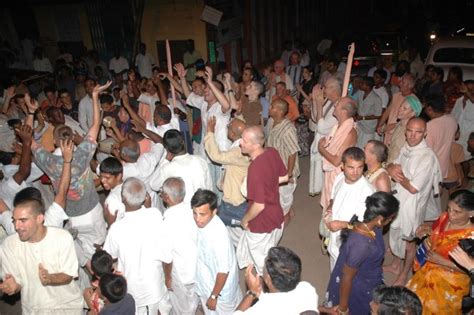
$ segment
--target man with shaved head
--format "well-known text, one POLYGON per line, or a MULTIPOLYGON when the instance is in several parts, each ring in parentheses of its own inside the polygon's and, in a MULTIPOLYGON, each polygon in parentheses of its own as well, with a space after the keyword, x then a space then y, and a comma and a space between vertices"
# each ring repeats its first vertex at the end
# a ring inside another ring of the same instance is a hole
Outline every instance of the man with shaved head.
POLYGON ((244 230, 237 247, 237 257, 240 269, 252 264, 255 266, 259 275, 263 275, 263 270, 264 262, 270 248, 277 245, 282 236, 283 228, 283 211, 280 204, 279 187, 280 184, 288 181, 288 172, 277 150, 273 148, 264 148, 265 139, 263 131, 261 127, 254 126, 246 129, 243 133, 240 145, 242 152, 250 157, 251 162, 248 170, 247 181, 247 193, 248 207, 242 220, 241 225, 244 230))
POLYGON ((268 125, 268 136, 266 142, 266 147, 271 147, 277 150, 288 171, 289 181, 287 184, 280 186, 279 190, 280 194, 280 203, 283 209, 286 222, 293 213, 292 209, 293 199, 293 194, 296 188, 297 180, 300 174, 298 153, 300 149, 295 125, 287 118, 288 106, 287 102, 281 99, 277 99, 272 102, 270 109, 270 118, 268 125))
POLYGON ((390 247, 395 257, 392 265, 384 269, 397 275, 394 285, 405 285, 416 251, 416 243, 405 241, 415 235, 418 227, 423 223, 427 207, 430 199, 434 198, 435 193, 438 193, 438 185, 442 180, 441 172, 438 160, 435 153, 428 146, 424 138, 426 134, 426 122, 420 118, 413 117, 408 122, 405 133, 406 142, 397 159, 387 167, 390 176, 396 183, 394 187, 396 197, 400 202, 400 209, 396 218, 392 223, 390 229, 390 247))
POLYGON ((218 146, 215 135, 216 118, 212 117, 208 120, 207 127, 207 132, 204 141, 206 151, 210 159, 214 162, 222 165, 225 169, 223 180, 218 184, 223 192, 223 197, 218 209, 218 214, 226 226, 235 226, 240 227, 240 223, 244 215, 247 208, 247 203, 245 198, 241 192, 241 187, 248 170, 250 162, 249 157, 243 155, 239 146, 241 141, 242 134, 246 127, 245 123, 238 119, 234 119, 229 123, 227 135, 228 139, 232 141, 232 145, 228 151, 221 151, 218 146))
POLYGON ((325 212, 329 206, 330 198, 334 182, 337 175, 342 172, 341 166, 342 164, 342 153, 348 148, 354 146, 357 142, 357 133, 355 127, 355 122, 353 118, 357 112, 357 106, 354 100, 348 97, 343 97, 335 104, 334 115, 337 119, 337 123, 333 128, 329 135, 319 140, 318 149, 323 159, 324 183, 321 196, 321 206, 325 212))

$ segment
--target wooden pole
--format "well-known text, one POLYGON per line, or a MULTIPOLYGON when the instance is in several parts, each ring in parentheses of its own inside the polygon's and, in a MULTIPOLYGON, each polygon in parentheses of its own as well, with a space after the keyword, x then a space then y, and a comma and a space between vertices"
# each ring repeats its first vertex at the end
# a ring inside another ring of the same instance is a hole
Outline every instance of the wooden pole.
POLYGON ((347 96, 350 78, 351 70, 353 61, 353 57, 355 49, 355 43, 352 43, 349 47, 349 52, 348 56, 346 69, 344 79, 343 85, 342 96, 343 97, 347 96))
MULTIPOLYGON (((166 39, 166 50, 167 62, 168 72, 171 77, 173 76, 173 70, 172 65, 171 52, 170 48, 169 41, 170 40, 166 39)), ((172 113, 174 110, 175 107, 176 109, 176 93, 173 85, 171 83, 172 106, 172 113)))

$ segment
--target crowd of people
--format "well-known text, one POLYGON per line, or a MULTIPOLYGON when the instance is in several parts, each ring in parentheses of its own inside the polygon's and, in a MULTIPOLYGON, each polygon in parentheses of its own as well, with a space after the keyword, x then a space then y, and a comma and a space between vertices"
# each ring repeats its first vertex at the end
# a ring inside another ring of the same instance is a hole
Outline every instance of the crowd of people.
POLYGON ((159 69, 143 43, 132 67, 118 50, 108 66, 93 52, 86 61, 63 57, 55 66, 55 79, 36 96, 22 82, 8 87, 3 96, 0 154, 3 178, 0 184, 0 222, 3 240, 0 249, 1 291, 9 296, 20 292, 23 314, 195 314, 199 307, 206 314, 422 314, 461 314, 461 299, 469 293, 469 257, 456 247, 460 240, 472 237, 474 208, 470 165, 474 148, 474 80, 462 81, 462 70, 453 66, 445 83, 442 69, 430 66, 419 68, 419 56, 410 54, 393 66, 390 59, 382 59, 364 76, 345 76, 347 66, 338 54, 321 47, 323 58, 314 66, 305 47, 287 47, 280 58, 260 69, 246 61, 240 78, 206 64, 189 40, 184 60, 170 69, 159 69), (309 195, 315 197, 313 207, 322 214, 318 229, 329 258, 330 280, 325 294, 317 293, 313 285, 301 279, 302 261, 291 249, 278 246, 286 227, 297 212, 293 205, 301 171, 299 159, 309 155, 309 195), (388 246, 394 261, 382 266, 387 252, 383 237, 384 228, 390 232, 388 246), (239 269, 245 270, 246 293, 239 286, 239 269), (384 283, 384 272, 396 275, 394 283, 384 283), (351 80, 349 91, 343 91, 343 81, 351 80))

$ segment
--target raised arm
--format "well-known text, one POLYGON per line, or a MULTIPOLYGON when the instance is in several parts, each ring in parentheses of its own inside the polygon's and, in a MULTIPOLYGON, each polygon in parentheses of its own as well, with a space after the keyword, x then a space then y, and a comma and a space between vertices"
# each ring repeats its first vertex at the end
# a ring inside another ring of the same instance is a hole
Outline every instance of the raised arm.
POLYGON ((214 94, 217 100, 220 104, 222 108, 222 112, 225 113, 231 109, 231 106, 228 100, 225 96, 215 85, 213 81, 213 73, 211 68, 207 66, 206 67, 206 76, 208 85, 214 94))
POLYGON ((153 78, 153 81, 158 88, 158 95, 160 99, 160 103, 163 105, 168 105, 168 97, 165 90, 164 86, 159 76, 157 76, 153 78))
POLYGON ((231 77, 230 73, 225 73, 224 76, 224 88, 228 97, 228 99, 230 103, 231 108, 236 110, 238 114, 239 113, 240 113, 242 109, 238 102, 236 98, 235 91, 236 90, 233 90, 231 81, 231 77))
POLYGON ((130 116, 132 120, 141 125, 145 127, 146 123, 135 111, 130 104, 129 99, 129 97, 125 92, 121 91, 120 94, 124 108, 126 109, 130 116))
POLYGON ((15 89, 17 88, 14 86, 10 86, 6 91, 6 95, 4 102, 2 106, 2 113, 6 115, 8 113, 9 105, 11 100, 16 94, 15 89))
POLYGON ((105 85, 99 85, 97 84, 94 88, 92 93, 93 105, 93 121, 92 125, 89 130, 87 136, 96 141, 100 130, 101 125, 100 104, 99 97, 100 93, 104 91, 109 88, 112 83, 112 81, 107 81, 105 85))
POLYGON ((313 87, 312 92, 312 105, 311 116, 312 120, 316 123, 318 123, 319 119, 322 118, 323 114, 323 107, 327 99, 324 98, 324 94, 322 88, 320 84, 318 84, 313 87))
POLYGON ((31 98, 29 94, 25 94, 25 102, 27 106, 28 109, 28 113, 24 123, 29 126, 33 129, 33 126, 35 114, 37 112, 39 105, 37 101, 31 98))
POLYGON ((21 138, 22 144, 22 153, 20 162, 19 169, 14 175, 13 178, 19 186, 30 174, 31 168, 31 156, 32 134, 32 128, 27 125, 22 125, 20 128, 16 130, 17 135, 21 138))
POLYGON ((190 90, 187 82, 185 77, 187 72, 187 71, 181 63, 179 63, 174 65, 174 67, 177 72, 180 79, 180 83, 182 88, 182 91, 186 98, 190 95, 191 91, 190 90))
POLYGON ((71 164, 73 157, 73 151, 74 145, 72 140, 60 140, 60 146, 63 158, 63 166, 58 188, 56 194, 54 201, 56 203, 64 210, 66 206, 66 200, 67 192, 69 188, 71 176, 71 164))
POLYGON ((167 73, 160 73, 159 76, 161 80, 165 79, 165 78, 169 80, 170 84, 175 88, 175 90, 181 94, 185 94, 183 93, 183 89, 180 83, 175 80, 173 76, 172 76, 167 73))

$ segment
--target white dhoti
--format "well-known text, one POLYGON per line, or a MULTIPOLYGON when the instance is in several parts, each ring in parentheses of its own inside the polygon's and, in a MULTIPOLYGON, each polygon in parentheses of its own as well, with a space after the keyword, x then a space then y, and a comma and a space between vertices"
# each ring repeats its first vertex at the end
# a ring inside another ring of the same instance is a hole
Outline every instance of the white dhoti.
POLYGON ((173 279, 172 284, 172 289, 169 293, 169 298, 172 306, 173 314, 192 315, 196 313, 197 306, 198 304, 195 298, 194 288, 194 284, 185 284, 181 283, 178 279, 173 279))
POLYGON ((389 236, 389 245, 392 252, 395 256, 401 259, 405 259, 406 249, 406 242, 404 239, 408 236, 405 236, 402 230, 403 229, 398 228, 390 227, 389 236))
POLYGON ((296 180, 297 179, 293 179, 294 181, 293 183, 289 183, 279 186, 280 203, 283 210, 283 214, 286 215, 290 210, 292 206, 293 202, 293 195, 297 185, 296 180))
POLYGON ((236 254, 239 267, 241 270, 250 264, 254 265, 259 275, 263 275, 264 262, 270 248, 277 246, 282 236, 283 230, 283 223, 280 229, 275 229, 270 233, 253 233, 248 230, 244 231, 237 247, 236 254))
POLYGON ((365 133, 360 130, 357 130, 357 137, 358 135, 357 142, 357 147, 364 149, 364 148, 368 141, 376 139, 375 138, 375 132, 371 133, 365 133))
POLYGON ((227 304, 229 303, 224 303, 218 299, 215 311, 212 311, 207 308, 206 304, 209 297, 203 297, 196 295, 195 294, 195 299, 196 303, 200 302, 205 315, 233 315, 237 307, 242 299, 242 294, 240 290, 239 290, 237 295, 238 299, 239 300, 235 303, 227 304))
POLYGON ((227 226, 227 229, 229 233, 229 236, 234 247, 237 248, 237 247, 242 236, 244 232, 244 230, 240 227, 233 227, 227 226))
POLYGON ((433 193, 428 200, 427 209, 425 215, 424 221, 434 221, 438 219, 441 213, 441 201, 440 194, 435 195, 434 190, 433 193))
POLYGON ((309 186, 309 194, 317 194, 321 192, 323 186, 324 180, 324 173, 322 167, 322 158, 318 150, 318 143, 320 139, 320 135, 316 134, 311 146, 310 153, 310 163, 309 186))
POLYGON ((158 314, 158 310, 159 311, 161 315, 167 315, 171 314, 172 307, 169 299, 169 295, 167 292, 161 299, 158 303, 148 305, 144 306, 136 307, 136 315, 145 315, 158 314))

